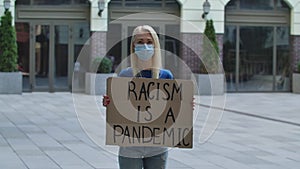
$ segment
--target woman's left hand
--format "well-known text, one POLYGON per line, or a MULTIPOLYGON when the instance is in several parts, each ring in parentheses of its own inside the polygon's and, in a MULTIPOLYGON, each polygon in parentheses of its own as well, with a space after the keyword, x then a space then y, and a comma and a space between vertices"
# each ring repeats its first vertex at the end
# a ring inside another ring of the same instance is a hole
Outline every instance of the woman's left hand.
POLYGON ((110 99, 109 96, 104 95, 103 98, 102 103, 104 107, 105 105, 105 107, 110 103, 110 99))
POLYGON ((191 104, 192 104, 193 109, 194 111, 195 103, 195 97, 193 97, 193 100, 191 104))

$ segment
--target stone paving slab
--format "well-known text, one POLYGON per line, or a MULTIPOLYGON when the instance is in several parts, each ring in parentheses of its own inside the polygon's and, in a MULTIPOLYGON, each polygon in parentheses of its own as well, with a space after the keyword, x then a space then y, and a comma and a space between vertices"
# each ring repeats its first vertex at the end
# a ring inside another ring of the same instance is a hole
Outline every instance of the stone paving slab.
MULTIPOLYGON (((225 109, 231 111, 236 111, 236 113, 243 113, 251 115, 259 116, 276 120, 284 121, 300 125, 300 120, 299 122, 300 116, 300 103, 299 105, 300 96, 299 94, 287 93, 228 93, 224 96, 226 97, 225 104, 225 109)), ((211 105, 211 101, 213 97, 203 96, 199 96, 198 100, 200 104, 207 105, 207 106, 211 105)), ((217 97, 219 96, 214 96, 217 97)))
MULTIPOLYGON (((237 168, 248 169, 298 169, 300 165, 300 130, 299 95, 288 93, 235 93, 226 95, 225 111, 216 131, 207 142, 200 144, 199 137, 206 118, 209 113, 209 106, 212 98, 208 96, 196 96, 197 101, 200 105, 194 126, 194 149, 173 149, 169 151, 168 169, 233 169, 237 168)), ((117 155, 110 152, 100 147, 91 140, 82 128, 77 118, 71 93, 24 93, 20 95, 0 95, 0 168, 7 169, 110 169, 118 169, 117 155)), ((93 119, 90 125, 103 123, 105 119, 93 119)), ((88 98, 92 97, 97 102, 101 101, 101 97, 83 96, 88 98)), ((106 109, 98 105, 98 110, 102 113, 106 109)), ((100 132, 96 136, 104 139, 104 134, 100 132)), ((83 105, 90 105, 86 101, 83 105)))

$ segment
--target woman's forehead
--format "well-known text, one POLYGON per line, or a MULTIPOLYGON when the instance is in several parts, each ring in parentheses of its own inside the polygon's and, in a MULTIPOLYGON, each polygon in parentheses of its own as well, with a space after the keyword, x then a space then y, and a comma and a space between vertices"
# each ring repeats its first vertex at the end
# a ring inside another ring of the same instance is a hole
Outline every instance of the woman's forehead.
POLYGON ((148 32, 141 32, 135 35, 136 37, 136 39, 153 39, 150 33, 148 32))

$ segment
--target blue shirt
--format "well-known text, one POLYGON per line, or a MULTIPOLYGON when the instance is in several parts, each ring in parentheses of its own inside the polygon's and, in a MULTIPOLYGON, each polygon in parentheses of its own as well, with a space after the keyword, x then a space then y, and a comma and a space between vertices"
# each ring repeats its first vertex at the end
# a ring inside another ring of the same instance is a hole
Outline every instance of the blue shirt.
MULTIPOLYGON (((159 79, 174 79, 173 75, 169 70, 165 69, 160 69, 159 75, 159 79)), ((133 72, 131 67, 128 68, 124 69, 119 73, 120 78, 121 77, 133 77, 133 72)), ((137 77, 152 78, 152 70, 143 70, 139 72, 136 76, 137 77)))

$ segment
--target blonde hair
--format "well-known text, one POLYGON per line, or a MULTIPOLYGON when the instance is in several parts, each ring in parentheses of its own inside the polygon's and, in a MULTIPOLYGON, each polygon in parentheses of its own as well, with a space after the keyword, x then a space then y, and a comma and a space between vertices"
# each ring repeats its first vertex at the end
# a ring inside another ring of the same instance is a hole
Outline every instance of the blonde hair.
POLYGON ((144 32, 149 32, 153 40, 154 50, 154 54, 152 58, 152 68, 151 66, 152 72, 152 78, 158 79, 159 77, 159 73, 162 66, 161 61, 161 53, 159 40, 157 34, 153 28, 151 26, 147 25, 143 25, 141 26, 137 26, 134 30, 132 36, 130 47, 131 61, 131 65, 133 72, 133 74, 134 76, 139 73, 140 70, 138 70, 137 65, 137 57, 134 50, 134 43, 136 39, 136 35, 141 33, 144 32))

